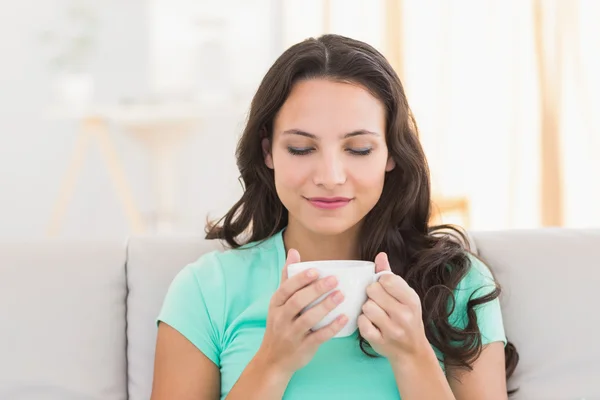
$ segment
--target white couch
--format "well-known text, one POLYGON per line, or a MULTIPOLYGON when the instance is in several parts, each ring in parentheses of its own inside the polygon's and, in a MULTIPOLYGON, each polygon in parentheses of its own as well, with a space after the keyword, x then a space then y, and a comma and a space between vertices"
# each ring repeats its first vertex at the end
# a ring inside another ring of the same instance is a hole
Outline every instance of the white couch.
MULTIPOLYGON (((55 241, 0 243, 0 400, 65 400, 78 399, 117 400, 148 400, 150 395, 156 327, 154 321, 169 283, 178 270, 207 251, 218 248, 218 244, 198 237, 135 237, 127 242, 67 242, 55 241)), ((600 251, 600 230, 578 230, 551 229, 539 230, 491 232, 471 232, 480 254, 490 263, 504 288, 502 302, 507 334, 520 351, 521 361, 511 384, 521 388, 514 399, 537 400, 600 399, 600 261, 596 251, 600 251)))

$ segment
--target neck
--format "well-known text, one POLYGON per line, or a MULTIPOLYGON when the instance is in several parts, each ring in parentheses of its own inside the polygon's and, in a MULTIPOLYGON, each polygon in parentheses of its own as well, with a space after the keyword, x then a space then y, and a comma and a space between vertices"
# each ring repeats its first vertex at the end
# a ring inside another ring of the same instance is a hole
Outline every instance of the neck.
POLYGON ((298 251, 302 261, 335 260, 355 260, 359 259, 358 245, 357 247, 359 227, 356 226, 340 234, 333 235, 319 234, 309 230, 297 223, 290 222, 283 234, 283 239, 286 251, 292 248, 298 251))

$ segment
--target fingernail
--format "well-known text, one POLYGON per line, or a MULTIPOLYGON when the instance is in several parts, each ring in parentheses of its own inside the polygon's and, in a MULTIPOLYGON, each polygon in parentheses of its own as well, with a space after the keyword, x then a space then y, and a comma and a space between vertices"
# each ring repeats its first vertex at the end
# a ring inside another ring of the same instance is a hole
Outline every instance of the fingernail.
POLYGON ((341 292, 338 291, 333 295, 332 300, 337 304, 341 303, 343 301, 344 297, 341 292))
POLYGON ((348 318, 344 315, 342 315, 338 317, 338 322, 341 324, 346 324, 348 320, 348 318))
POLYGON ((317 271, 313 269, 309 269, 308 271, 307 269, 306 276, 309 278, 313 278, 317 276, 317 271))
POLYGON ((327 287, 331 287, 330 288, 335 286, 337 282, 337 280, 335 276, 330 276, 326 278, 325 283, 327 287))

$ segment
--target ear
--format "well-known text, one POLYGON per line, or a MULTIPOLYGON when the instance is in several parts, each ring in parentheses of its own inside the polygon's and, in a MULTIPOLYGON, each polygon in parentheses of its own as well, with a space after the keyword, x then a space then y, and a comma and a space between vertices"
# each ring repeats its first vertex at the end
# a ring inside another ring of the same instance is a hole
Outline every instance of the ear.
POLYGON ((271 146, 270 142, 268 138, 263 138, 261 143, 265 165, 270 169, 274 169, 273 161, 272 156, 271 150, 271 146))
POLYGON ((396 164, 393 158, 390 156, 387 161, 385 171, 388 172, 392 171, 395 168, 396 164))

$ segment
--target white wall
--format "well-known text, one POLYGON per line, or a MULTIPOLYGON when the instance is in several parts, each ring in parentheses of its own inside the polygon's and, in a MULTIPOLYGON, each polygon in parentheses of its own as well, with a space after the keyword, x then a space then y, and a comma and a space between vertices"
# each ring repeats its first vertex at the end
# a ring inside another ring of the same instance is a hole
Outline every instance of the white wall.
MULTIPOLYGON (((48 53, 39 42, 39 32, 49 27, 59 26, 63 8, 68 2, 58 0, 46 1, 26 0, 15 2, 4 0, 1 5, 0 22, 0 237, 42 236, 49 219, 52 201, 55 197, 73 145, 76 132, 75 125, 68 121, 53 121, 44 118, 45 108, 51 105, 51 74, 47 66, 48 53)), ((97 97, 100 101, 113 102, 122 97, 136 96, 147 90, 147 22, 145 0, 106 0, 97 8, 101 26, 97 51, 92 59, 92 69, 97 83, 97 97)), ((93 235, 123 234, 126 230, 106 175, 97 157, 92 157, 82 174, 82 178, 69 213, 65 231, 66 235, 77 235, 84 230, 93 235)), ((127 141, 117 137, 119 150, 134 157, 127 162, 127 172, 134 182, 135 193, 142 198, 145 190, 142 161, 127 141)))
MULTIPOLYGON (((231 103, 207 109, 198 132, 181 148, 176 161, 176 209, 180 217, 175 232, 201 232, 208 212, 215 217, 226 211, 240 193, 234 156, 235 144, 242 129, 248 102, 267 68, 282 49, 281 34, 273 34, 282 26, 271 14, 279 12, 276 1, 267 0, 222 2, 174 0, 106 0, 102 2, 87 1, 98 13, 101 28, 91 68, 96 81, 96 100, 101 104, 114 104, 122 99, 138 99, 159 94, 174 96, 209 93, 205 88, 212 81, 201 75, 203 52, 196 49, 202 34, 194 31, 193 23, 203 16, 222 15, 226 21, 223 57, 219 65, 207 65, 214 71, 223 71, 222 80, 230 83, 224 90, 229 92, 231 103)), ((0 17, 0 224, 0 238, 11 238, 44 236, 59 189, 79 130, 75 121, 47 119, 44 114, 53 103, 51 88, 53 80, 47 65, 48 52, 38 42, 38 34, 48 27, 60 26, 60 19, 68 0, 39 1, 26 0, 19 2, 2 1, 0 17)), ((95 147, 83 168, 60 235, 64 237, 128 237, 130 230, 100 154, 95 147)), ((156 202, 148 156, 137 142, 125 132, 113 126, 112 134, 136 203, 145 216, 155 211, 156 202)))
MULTIPOLYGON (((323 34, 323 3, 319 0, 102 0, 82 0, 97 10, 101 28, 91 67, 96 82, 96 101, 110 105, 122 100, 161 95, 165 98, 196 97, 207 101, 200 128, 178 154, 175 167, 177 188, 175 206, 180 218, 175 232, 202 232, 207 212, 216 217, 225 212, 241 193, 233 151, 242 130, 249 101, 268 67, 285 48, 307 37, 323 34), (197 27, 209 17, 222 18, 222 42, 215 47, 202 47, 208 31, 197 27)), ((536 181, 535 135, 521 135, 538 129, 522 116, 537 113, 528 107, 531 90, 531 66, 521 59, 531 59, 531 43, 522 39, 517 52, 509 45, 526 31, 527 13, 512 21, 518 32, 501 40, 497 35, 506 17, 497 18, 493 29, 479 20, 464 25, 459 8, 444 19, 453 21, 446 45, 453 57, 446 57, 439 37, 448 26, 440 25, 442 10, 437 15, 408 1, 405 44, 405 82, 410 101, 417 116, 438 186, 450 193, 466 191, 473 200, 473 226, 480 228, 528 227, 537 225, 537 188, 530 183, 536 181), (478 63, 473 63, 470 43, 481 44, 489 39, 494 45, 475 55, 478 63), (498 120, 492 112, 496 105, 504 107, 517 122, 498 120), (462 100, 444 112, 441 107, 449 98, 439 95, 440 88, 462 100), (486 164, 495 166, 474 171, 464 151, 478 155, 474 165, 486 164), (510 104, 512 89, 529 94, 517 96, 523 104, 510 104), (511 73, 486 81, 494 73, 488 66, 511 73), (494 85, 494 91, 479 83, 465 91, 468 82, 487 82, 494 85), (473 39, 469 34, 472 27, 489 33, 473 39), (516 158, 512 172, 502 167, 508 158, 516 158), (492 92, 493 107, 482 98, 492 92), (478 149, 463 148, 463 143, 477 144, 478 149), (450 143, 454 146, 451 155, 444 150, 450 143), (519 64, 507 55, 519 54, 519 64)), ((47 64, 49 52, 39 45, 38 34, 48 27, 60 26, 60 18, 69 0, 19 1, 0 0, 0 238, 43 236, 79 129, 74 121, 48 119, 43 115, 52 103, 52 76, 47 64)), ((80 174, 80 179, 61 233, 62 237, 128 237, 130 230, 102 159, 95 148, 80 174)), ((365 40, 383 51, 383 1, 332 0, 330 31, 365 40)), ((132 137, 113 126, 112 135, 137 204, 144 215, 150 215, 157 207, 148 155, 132 137)), ((570 220, 584 225, 590 216, 590 207, 573 207, 583 191, 581 185, 575 190, 569 186, 569 204, 581 214, 569 214, 570 220)), ((481 12, 489 17, 500 13, 481 12)))

